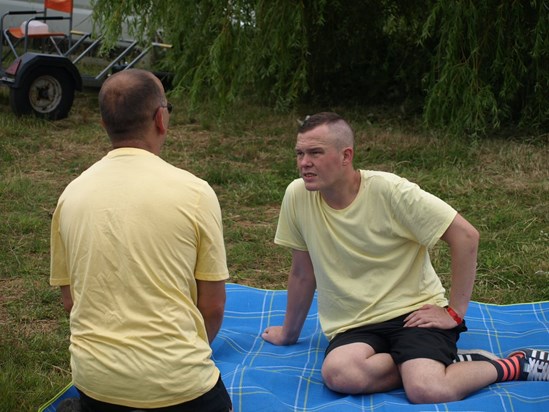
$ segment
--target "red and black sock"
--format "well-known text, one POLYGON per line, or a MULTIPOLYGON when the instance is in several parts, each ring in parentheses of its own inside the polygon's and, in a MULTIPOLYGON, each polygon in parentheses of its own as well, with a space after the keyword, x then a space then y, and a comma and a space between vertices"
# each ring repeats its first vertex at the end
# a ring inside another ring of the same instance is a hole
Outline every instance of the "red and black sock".
POLYGON ((524 354, 518 354, 507 359, 491 360, 489 362, 493 364, 496 368, 498 376, 496 382, 501 382, 508 381, 519 380, 522 370, 522 366, 524 362, 524 354))

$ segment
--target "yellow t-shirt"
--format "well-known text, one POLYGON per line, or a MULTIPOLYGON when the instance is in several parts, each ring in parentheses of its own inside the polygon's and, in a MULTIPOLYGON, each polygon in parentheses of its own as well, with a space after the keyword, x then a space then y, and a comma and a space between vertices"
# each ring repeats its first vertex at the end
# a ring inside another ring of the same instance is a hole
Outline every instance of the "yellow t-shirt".
POLYGON ((228 278, 220 208, 216 195, 206 182, 183 170, 176 168, 148 151, 132 148, 121 148, 112 151, 69 184, 59 199, 53 218, 51 236, 51 285, 70 285, 74 303, 70 317, 71 337, 71 365, 74 384, 88 395, 101 401, 139 408, 154 408, 172 405, 195 399, 210 390, 218 380, 219 371, 213 362, 203 319, 197 307, 197 280, 218 281, 228 278))
POLYGON ((361 183, 359 191, 353 202, 344 210, 335 210, 324 202, 319 192, 306 190, 302 179, 295 180, 288 186, 283 200, 275 239, 275 243, 298 250, 309 252, 314 268, 318 294, 318 312, 323 331, 330 340, 337 334, 356 327, 382 322, 415 310, 428 303, 442 306, 446 305, 445 291, 430 261, 428 251, 444 233, 457 214, 455 210, 438 198, 420 189, 417 185, 390 173, 369 171, 361 171, 361 183))

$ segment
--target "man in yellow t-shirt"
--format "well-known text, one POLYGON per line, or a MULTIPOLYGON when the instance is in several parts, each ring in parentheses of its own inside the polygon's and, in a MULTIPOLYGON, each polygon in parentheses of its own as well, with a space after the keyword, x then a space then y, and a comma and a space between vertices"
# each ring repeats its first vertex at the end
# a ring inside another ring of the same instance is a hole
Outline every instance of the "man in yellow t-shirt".
POLYGON ((411 403, 432 403, 456 401, 487 385, 507 380, 549 380, 549 353, 527 349, 512 354, 506 359, 498 359, 488 352, 478 351, 463 357, 458 356, 456 344, 461 332, 466 331, 464 317, 471 297, 476 271, 476 261, 479 238, 477 230, 449 205, 395 174, 353 169, 354 134, 347 122, 335 113, 320 113, 307 118, 299 128, 296 147, 297 164, 301 177, 288 185, 281 207, 275 242, 292 249, 292 264, 289 277, 287 310, 283 325, 267 327, 261 337, 275 345, 291 345, 298 339, 316 289, 318 293, 318 309, 321 326, 329 341, 322 369, 324 383, 334 391, 350 394, 376 393, 403 387, 411 403), (452 280, 449 300, 431 263, 428 250, 441 238, 450 248, 452 280))
POLYGON ((71 343, 70 347, 73 382, 80 394, 80 403, 83 411, 124 411, 136 409, 180 411, 229 411, 233 407, 218 370, 211 358, 211 343, 221 327, 225 302, 225 282, 228 277, 220 207, 215 193, 207 183, 188 172, 174 167, 158 156, 166 138, 172 105, 167 102, 161 82, 150 72, 133 69, 117 73, 105 81, 99 94, 102 123, 112 143, 112 150, 68 185, 60 197, 53 217, 51 235, 51 285, 60 286, 65 309, 70 312, 71 343))

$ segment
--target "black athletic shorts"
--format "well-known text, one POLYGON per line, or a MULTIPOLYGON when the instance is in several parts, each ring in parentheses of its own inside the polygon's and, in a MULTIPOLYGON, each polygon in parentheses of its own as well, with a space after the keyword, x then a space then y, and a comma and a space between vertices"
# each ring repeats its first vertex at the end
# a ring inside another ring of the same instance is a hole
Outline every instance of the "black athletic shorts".
POLYGON ((394 319, 377 324, 364 326, 349 330, 335 336, 330 342, 325 352, 325 357, 331 351, 337 347, 352 343, 360 342, 368 344, 373 348, 376 353, 389 353, 398 366, 406 361, 418 358, 426 358, 439 361, 448 366, 453 362, 457 354, 457 343, 460 333, 467 331, 465 321, 452 329, 446 330, 434 328, 404 327, 404 319, 409 315, 404 315, 394 319))
MULTIPOLYGON (((232 404, 230 397, 220 376, 215 386, 209 391, 203 395, 193 400, 183 403, 166 407, 150 409, 143 409, 143 411, 166 412, 193 412, 197 411, 204 412, 227 412, 231 410, 232 404)), ((139 408, 129 407, 111 404, 99 401, 89 397, 79 390, 82 412, 121 412, 142 411, 139 408)))

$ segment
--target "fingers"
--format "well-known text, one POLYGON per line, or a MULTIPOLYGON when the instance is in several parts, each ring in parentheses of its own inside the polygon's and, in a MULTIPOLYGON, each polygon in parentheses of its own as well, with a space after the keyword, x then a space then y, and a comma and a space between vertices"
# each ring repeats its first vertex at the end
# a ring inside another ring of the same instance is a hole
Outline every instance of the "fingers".
POLYGON ((404 327, 416 327, 431 328, 450 329, 455 327, 455 322, 450 322, 452 319, 447 314, 444 308, 434 305, 426 305, 408 315, 404 320, 404 327))
POLYGON ((279 345, 280 335, 279 327, 267 327, 261 335, 262 338, 266 341, 273 344, 278 345, 279 345))
POLYGON ((262 334, 262 336, 267 335, 270 333, 274 333, 273 334, 276 332, 276 328, 271 326, 272 327, 267 327, 262 334))

